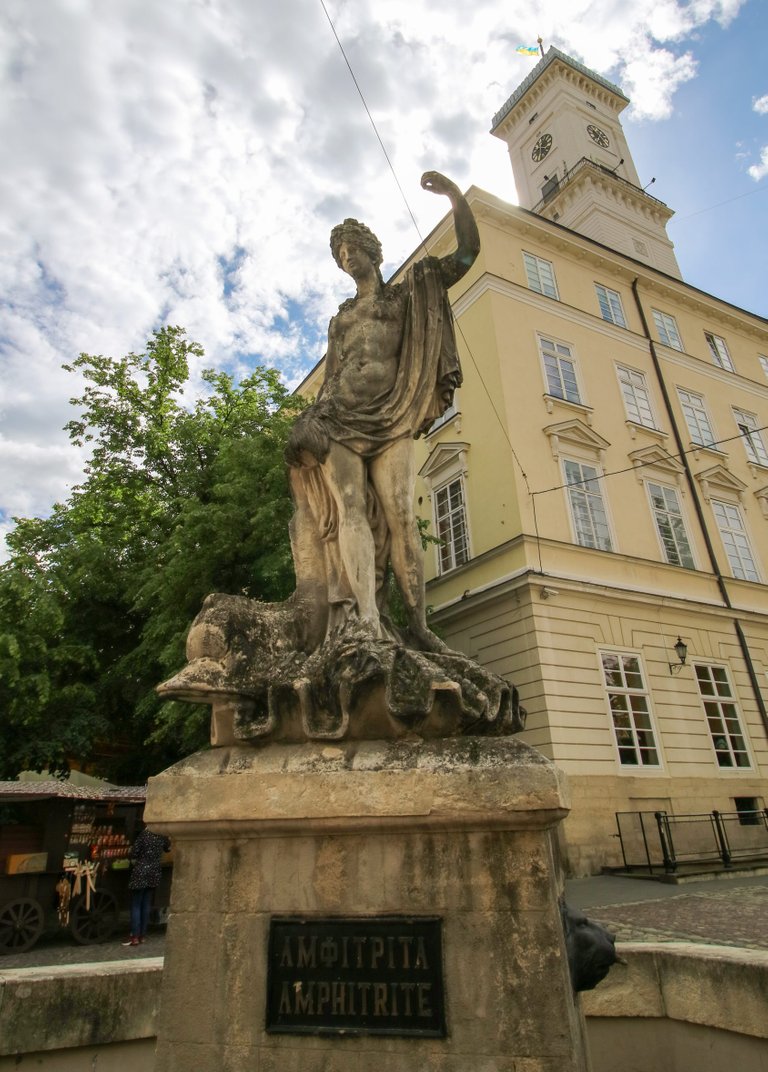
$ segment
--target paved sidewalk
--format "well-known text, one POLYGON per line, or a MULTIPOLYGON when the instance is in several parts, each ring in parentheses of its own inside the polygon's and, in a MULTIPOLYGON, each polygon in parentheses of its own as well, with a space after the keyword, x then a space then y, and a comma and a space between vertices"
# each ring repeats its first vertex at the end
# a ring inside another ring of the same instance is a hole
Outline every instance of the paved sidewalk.
POLYGON ((616 934, 618 941, 647 942, 690 942, 753 949, 768 949, 768 875, 749 877, 726 876, 676 885, 649 880, 607 876, 570 880, 566 884, 566 900, 575 907, 579 907, 590 917, 602 923, 616 934))
MULTIPOLYGON (((650 880, 608 876, 569 880, 566 884, 566 898, 571 905, 583 909, 589 917, 602 923, 615 933, 619 941, 646 942, 691 942, 754 949, 768 949, 768 875, 754 877, 730 876, 675 885, 650 880)), ((139 958, 163 956, 165 936, 163 928, 151 931, 145 944, 135 948, 122 946, 123 932, 118 932, 113 940, 98 945, 82 946, 75 944, 68 932, 46 938, 28 953, 0 956, 0 972, 16 968, 102 962, 125 959, 128 963, 139 958)))

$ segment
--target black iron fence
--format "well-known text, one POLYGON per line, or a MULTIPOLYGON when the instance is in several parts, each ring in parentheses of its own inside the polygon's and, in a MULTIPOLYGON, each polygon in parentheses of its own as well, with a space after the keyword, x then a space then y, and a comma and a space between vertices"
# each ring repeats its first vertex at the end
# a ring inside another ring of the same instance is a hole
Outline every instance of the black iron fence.
POLYGON ((673 873, 683 864, 712 864, 730 868, 740 861, 765 858, 768 863, 768 809, 750 811, 720 812, 693 814, 670 814, 664 811, 648 812, 616 812, 617 826, 625 868, 673 873))

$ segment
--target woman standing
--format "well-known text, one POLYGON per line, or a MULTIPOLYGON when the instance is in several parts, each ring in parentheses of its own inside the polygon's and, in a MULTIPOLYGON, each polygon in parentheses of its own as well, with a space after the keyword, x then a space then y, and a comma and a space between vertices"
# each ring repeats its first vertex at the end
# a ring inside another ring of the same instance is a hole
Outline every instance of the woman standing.
POLYGON ((159 884, 161 876, 161 862, 163 854, 170 850, 170 841, 167 837, 154 833, 145 826, 138 835, 131 850, 132 869, 129 884, 131 896, 130 912, 131 918, 131 930, 129 938, 122 944, 126 946, 137 946, 145 941, 150 909, 154 891, 159 884))

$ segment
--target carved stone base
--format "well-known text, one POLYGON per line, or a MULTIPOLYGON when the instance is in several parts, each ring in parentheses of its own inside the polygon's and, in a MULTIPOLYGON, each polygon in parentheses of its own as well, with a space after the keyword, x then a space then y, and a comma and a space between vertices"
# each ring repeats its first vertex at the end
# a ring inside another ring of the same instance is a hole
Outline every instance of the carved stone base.
POLYGON ((157 688, 161 696, 212 705, 211 743, 217 747, 266 737, 281 741, 357 739, 384 739, 414 733, 429 738, 471 734, 501 736, 521 730, 525 715, 513 687, 459 652, 421 652, 392 641, 376 639, 354 625, 309 655, 300 650, 301 620, 307 610, 299 600, 267 605, 241 597, 214 594, 208 597, 191 629, 187 643, 188 666, 157 688))
POLYGON ((433 740, 310 742, 210 750, 191 757, 150 781, 145 816, 151 826, 173 838, 175 858, 155 1072, 356 1072, 367 1068, 389 1072, 587 1072, 581 1016, 570 980, 558 900, 563 886, 553 856, 553 833, 569 807, 564 777, 549 761, 514 738, 469 738, 433 740), (321 938, 303 960, 270 956, 272 930, 283 920, 298 921, 315 932, 342 919, 351 931, 350 947, 373 950, 372 919, 441 928, 443 956, 442 999, 418 960, 393 962, 398 983, 382 990, 382 1007, 366 1022, 358 996, 392 974, 386 957, 371 976, 372 960, 339 962, 329 975, 321 938), (309 1021, 301 1031, 273 1030, 269 999, 275 972, 282 973, 292 1014, 301 994, 309 1021), (445 1019, 445 1037, 419 1037, 427 1005, 435 1012, 438 1002, 445 1019), (394 1031, 376 1035, 376 1016, 392 1014, 395 997, 402 1022, 394 1031), (316 978, 336 979, 335 1000, 324 1001, 316 978))

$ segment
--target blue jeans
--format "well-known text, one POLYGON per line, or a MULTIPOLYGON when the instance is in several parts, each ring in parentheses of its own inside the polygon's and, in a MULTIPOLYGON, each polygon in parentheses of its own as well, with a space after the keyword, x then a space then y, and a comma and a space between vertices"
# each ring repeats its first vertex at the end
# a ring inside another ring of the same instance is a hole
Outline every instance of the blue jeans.
POLYGON ((131 919, 131 928, 130 932, 132 937, 141 938, 146 936, 150 908, 154 891, 151 887, 131 891, 130 915, 131 919))

